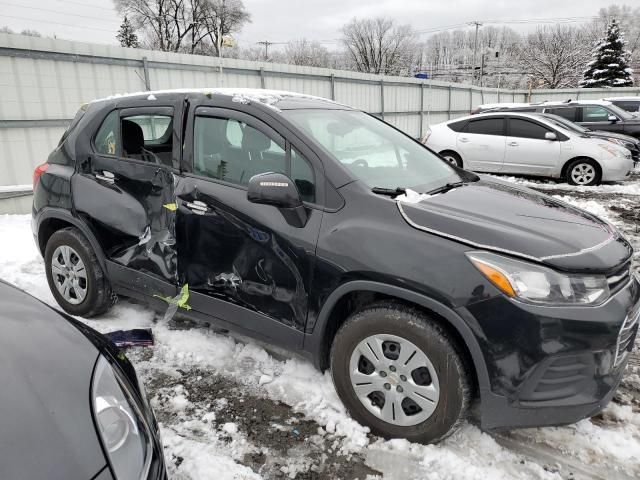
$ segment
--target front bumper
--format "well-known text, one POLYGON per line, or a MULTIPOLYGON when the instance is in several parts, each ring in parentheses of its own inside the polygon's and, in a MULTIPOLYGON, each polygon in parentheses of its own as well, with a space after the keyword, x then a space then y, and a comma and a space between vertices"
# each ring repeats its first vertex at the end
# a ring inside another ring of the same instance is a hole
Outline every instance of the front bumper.
POLYGON ((640 313, 640 283, 632 276, 629 282, 602 305, 591 307, 546 307, 529 305, 500 296, 467 307, 464 315, 471 315, 476 328, 482 330, 481 345, 489 376, 489 386, 481 388, 481 421, 483 428, 489 429, 569 424, 594 415, 605 407, 614 395, 623 375, 628 355, 616 356, 620 338, 624 339, 624 348, 631 348, 638 329, 638 322, 633 323, 631 340, 627 330, 621 338, 621 330, 627 318, 636 318, 640 313))
POLYGON ((621 181, 629 178, 634 168, 634 162, 630 156, 624 158, 616 157, 604 159, 602 161, 602 181, 606 182, 613 181, 621 181))

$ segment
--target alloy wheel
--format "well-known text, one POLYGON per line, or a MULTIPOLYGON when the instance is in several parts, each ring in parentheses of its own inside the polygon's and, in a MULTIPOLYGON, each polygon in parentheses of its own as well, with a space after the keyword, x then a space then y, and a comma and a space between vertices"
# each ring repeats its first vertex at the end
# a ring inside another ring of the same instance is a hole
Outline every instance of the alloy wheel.
POLYGON ((433 414, 439 401, 440 389, 436 372, 427 355, 410 341, 398 336, 386 334, 378 334, 367 337, 358 344, 351 354, 349 369, 351 383, 356 395, 365 408, 378 418, 393 425, 404 426, 412 426, 423 422, 433 414))
POLYGON ((76 251, 68 245, 61 245, 56 248, 51 259, 51 268, 52 276, 57 290, 68 303, 75 305, 80 304, 85 298, 87 294, 87 274, 84 263, 76 251))
POLYGON ((596 171, 592 164, 586 163, 579 163, 573 167, 570 173, 572 180, 578 185, 585 185, 590 184, 594 180, 596 176, 596 171))
POLYGON ((451 164, 455 166, 458 166, 458 162, 456 158, 452 156, 448 155, 444 155, 444 157, 443 158, 451 164))

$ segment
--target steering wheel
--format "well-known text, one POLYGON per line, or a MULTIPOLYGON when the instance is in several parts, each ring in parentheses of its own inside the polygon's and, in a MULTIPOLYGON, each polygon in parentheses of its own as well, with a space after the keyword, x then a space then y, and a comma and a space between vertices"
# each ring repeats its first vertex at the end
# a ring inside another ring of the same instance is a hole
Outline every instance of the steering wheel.
POLYGON ((366 160, 362 159, 357 159, 351 164, 355 167, 363 167, 368 168, 369 166, 366 160))

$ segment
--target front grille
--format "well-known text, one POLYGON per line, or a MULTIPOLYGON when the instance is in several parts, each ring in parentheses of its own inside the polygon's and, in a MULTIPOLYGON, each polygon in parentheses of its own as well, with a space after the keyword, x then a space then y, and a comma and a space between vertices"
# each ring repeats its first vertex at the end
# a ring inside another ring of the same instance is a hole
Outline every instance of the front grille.
POLYGON ((618 335, 616 347, 614 366, 618 366, 626 357, 629 352, 631 352, 638 329, 638 325, 640 316, 640 308, 636 308, 634 312, 628 315, 625 319, 618 335))
POLYGON ((607 282, 609 286, 610 291, 613 293, 628 283, 631 277, 631 262, 629 261, 620 268, 611 274, 607 275, 607 282))

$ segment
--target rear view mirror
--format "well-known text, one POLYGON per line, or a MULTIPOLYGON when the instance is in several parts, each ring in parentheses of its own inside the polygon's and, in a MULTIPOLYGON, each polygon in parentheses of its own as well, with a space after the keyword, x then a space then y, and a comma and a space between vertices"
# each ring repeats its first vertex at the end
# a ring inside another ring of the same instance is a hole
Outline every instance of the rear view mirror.
POLYGON ((618 120, 618 118, 614 115, 609 115, 608 118, 609 121, 612 122, 617 122, 618 120))
POLYGON ((247 198, 251 203, 271 205, 278 208, 290 225, 301 228, 306 224, 307 218, 307 212, 303 204, 296 184, 287 176, 283 174, 270 172, 256 175, 249 180, 247 198))
POLYGON ((553 132, 546 132, 545 135, 545 139, 554 141, 557 140, 557 135, 553 132))

